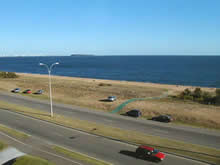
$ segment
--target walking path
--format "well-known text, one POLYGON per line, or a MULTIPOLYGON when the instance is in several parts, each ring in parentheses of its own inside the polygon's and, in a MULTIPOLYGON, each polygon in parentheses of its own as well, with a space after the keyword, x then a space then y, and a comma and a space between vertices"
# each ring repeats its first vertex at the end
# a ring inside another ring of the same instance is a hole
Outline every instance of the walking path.
POLYGON ((166 92, 164 93, 160 96, 153 97, 143 98, 136 98, 130 99, 121 104, 117 107, 111 112, 109 113, 116 113, 123 109, 126 105, 132 102, 136 101, 149 100, 153 100, 160 99, 164 98, 168 96, 169 92, 166 92))

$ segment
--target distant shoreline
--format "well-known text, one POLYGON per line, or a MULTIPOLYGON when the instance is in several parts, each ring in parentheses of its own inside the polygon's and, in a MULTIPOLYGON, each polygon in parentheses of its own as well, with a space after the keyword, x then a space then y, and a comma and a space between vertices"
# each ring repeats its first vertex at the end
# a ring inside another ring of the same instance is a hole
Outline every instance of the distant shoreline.
MULTIPOLYGON (((158 83, 144 82, 133 81, 119 80, 114 80, 102 79, 92 78, 74 77, 66 76, 52 75, 53 79, 54 78, 65 80, 65 79, 70 80, 83 80, 86 82, 91 82, 95 81, 101 83, 113 83, 126 85, 134 85, 146 87, 163 88, 170 90, 177 91, 182 91, 187 88, 191 90, 193 90, 196 88, 200 88, 206 91, 214 91, 217 89, 215 88, 209 87, 195 86, 183 85, 165 84, 158 83)), ((15 72, 17 73, 15 74, 22 75, 27 75, 35 77, 48 77, 48 75, 46 74, 22 73, 15 72)))

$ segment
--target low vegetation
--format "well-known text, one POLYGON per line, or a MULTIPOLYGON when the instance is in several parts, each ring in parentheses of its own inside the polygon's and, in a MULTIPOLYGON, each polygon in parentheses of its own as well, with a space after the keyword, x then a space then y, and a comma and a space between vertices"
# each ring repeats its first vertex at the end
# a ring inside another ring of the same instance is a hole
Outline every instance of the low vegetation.
POLYGON ((32 156, 28 155, 25 155, 27 156, 23 156, 18 158, 17 157, 14 163, 11 165, 56 165, 48 161, 47 160, 32 156))
POLYGON ((2 142, 0 142, 0 153, 1 151, 1 150, 5 149, 7 146, 8 145, 2 142))
POLYGON ((218 165, 220 162, 220 150, 215 149, 198 145, 195 145, 179 141, 162 138, 155 136, 148 135, 146 134, 133 131, 121 130, 123 129, 103 125, 92 122, 84 121, 78 119, 70 118, 55 114, 53 118, 51 118, 49 113, 34 109, 7 103, 0 101, 0 108, 6 109, 36 118, 54 123, 80 130, 101 136, 108 137, 112 139, 116 139, 122 141, 138 144, 145 144, 159 149, 164 152, 174 153, 175 154, 184 156, 199 160, 205 161, 214 164, 218 165))
POLYGON ((12 72, 0 72, 0 78, 18 78, 18 75, 16 73, 12 72))
POLYGON ((12 129, 3 125, 0 124, 0 131, 12 136, 19 139, 23 139, 28 138, 28 135, 22 132, 18 131, 17 131, 14 129, 12 129))
POLYGON ((220 89, 216 89, 215 94, 205 91, 201 91, 203 90, 200 88, 196 88, 194 89, 196 90, 192 91, 187 88, 184 91, 179 94, 176 98, 182 99, 185 100, 189 100, 205 104, 207 104, 220 105, 220 89))
POLYGON ((68 150, 64 148, 58 146, 54 146, 53 149, 57 152, 65 155, 69 157, 74 159, 75 160, 79 160, 87 164, 92 165, 112 165, 109 163, 105 162, 101 160, 96 159, 80 153, 73 151, 68 150))

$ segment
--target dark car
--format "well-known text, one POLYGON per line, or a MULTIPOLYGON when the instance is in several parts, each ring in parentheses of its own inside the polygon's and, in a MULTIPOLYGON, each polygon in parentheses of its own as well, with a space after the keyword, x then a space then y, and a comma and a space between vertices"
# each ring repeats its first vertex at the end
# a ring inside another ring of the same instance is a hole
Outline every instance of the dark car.
POLYGON ((146 159, 150 159, 157 162, 160 161, 162 161, 164 159, 166 155, 158 150, 148 146, 142 145, 140 146, 136 149, 136 157, 139 158, 146 159))
POLYGON ((43 90, 39 90, 34 93, 35 94, 43 94, 44 91, 43 90))
POLYGON ((126 113, 127 116, 138 117, 140 117, 142 115, 141 111, 137 109, 132 109, 134 110, 131 110, 127 112, 126 113))
POLYGON ((16 88, 11 91, 11 92, 15 93, 19 93, 20 92, 20 88, 16 88))
POLYGON ((26 90, 22 92, 26 94, 31 94, 31 90, 29 89, 26 90))
POLYGON ((165 122, 169 122, 173 121, 173 118, 169 115, 161 115, 159 116, 153 117, 152 120, 156 121, 165 122))

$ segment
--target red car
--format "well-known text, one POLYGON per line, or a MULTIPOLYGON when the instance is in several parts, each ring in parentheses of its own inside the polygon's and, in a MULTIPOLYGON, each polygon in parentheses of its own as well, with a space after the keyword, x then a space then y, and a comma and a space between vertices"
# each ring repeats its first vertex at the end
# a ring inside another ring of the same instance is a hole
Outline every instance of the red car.
POLYGON ((30 89, 26 89, 28 90, 23 91, 23 93, 30 94, 31 94, 31 90, 30 89))
POLYGON ((137 158, 150 159, 154 161, 161 161, 165 158, 165 154, 161 152, 158 150, 154 149, 154 148, 143 145, 139 146, 136 150, 136 154, 137 158))

